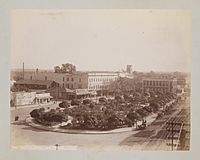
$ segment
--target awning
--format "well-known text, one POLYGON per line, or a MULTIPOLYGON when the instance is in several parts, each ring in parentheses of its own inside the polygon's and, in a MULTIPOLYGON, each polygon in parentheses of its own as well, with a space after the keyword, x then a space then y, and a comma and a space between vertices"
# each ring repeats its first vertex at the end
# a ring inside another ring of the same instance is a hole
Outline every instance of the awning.
POLYGON ((75 92, 76 95, 85 95, 92 94, 86 89, 76 89, 75 92))
POLYGON ((90 91, 90 94, 93 95, 97 95, 97 92, 95 91, 90 91))
POLYGON ((52 98, 54 98, 48 94, 36 94, 36 98, 39 99, 52 98))

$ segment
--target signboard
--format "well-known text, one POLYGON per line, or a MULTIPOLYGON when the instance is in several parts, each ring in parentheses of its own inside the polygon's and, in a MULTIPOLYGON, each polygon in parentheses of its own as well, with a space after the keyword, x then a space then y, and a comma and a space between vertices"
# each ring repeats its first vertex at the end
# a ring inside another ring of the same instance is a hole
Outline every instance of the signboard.
POLYGON ((36 92, 17 92, 13 93, 13 96, 15 101, 15 105, 17 106, 26 105, 33 104, 34 102, 34 100, 36 96, 36 92))

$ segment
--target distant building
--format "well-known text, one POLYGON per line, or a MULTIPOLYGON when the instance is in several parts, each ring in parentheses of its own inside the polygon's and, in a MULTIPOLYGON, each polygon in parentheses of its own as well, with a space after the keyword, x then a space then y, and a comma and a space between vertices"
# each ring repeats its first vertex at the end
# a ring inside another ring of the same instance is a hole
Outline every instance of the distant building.
MULTIPOLYGON (((25 72, 24 76, 24 80, 27 81, 33 81, 31 82, 38 81, 54 81, 59 84, 59 86, 63 88, 67 88, 72 90, 79 89, 86 89, 90 91, 99 91, 105 89, 105 86, 109 84, 109 83, 118 79, 119 75, 119 73, 117 72, 99 71, 95 71, 83 72, 77 71, 70 74, 71 73, 64 73, 44 72, 35 72, 31 71, 33 72, 25 72)), ((16 83, 17 84, 21 84, 23 80, 21 80, 16 83)), ((47 87, 42 87, 45 88, 47 87)))
POLYGON ((173 78, 161 78, 156 77, 152 78, 143 78, 142 83, 142 88, 143 92, 153 91, 158 92, 156 91, 160 92, 165 93, 169 92, 176 93, 177 89, 177 79, 173 78))
POLYGON ((87 72, 88 82, 88 90, 96 90, 96 91, 100 90, 104 90, 106 86, 110 84, 110 82, 117 80, 119 76, 119 73, 117 72, 104 72, 100 71, 96 72, 95 71, 93 72, 87 72))
POLYGON ((130 74, 132 74, 133 71, 132 66, 133 65, 127 65, 126 72, 130 74))
POLYGON ((12 103, 10 104, 14 105, 10 107, 19 106, 27 105, 42 104, 46 104, 51 102, 53 101, 51 101, 53 97, 49 95, 51 94, 49 93, 45 93, 29 92, 11 92, 11 99, 12 103))
POLYGON ((14 85, 15 88, 23 88, 21 87, 31 90, 46 90, 52 87, 58 86, 60 85, 56 82, 52 80, 34 80, 26 79, 24 80, 20 80, 15 82, 14 85))

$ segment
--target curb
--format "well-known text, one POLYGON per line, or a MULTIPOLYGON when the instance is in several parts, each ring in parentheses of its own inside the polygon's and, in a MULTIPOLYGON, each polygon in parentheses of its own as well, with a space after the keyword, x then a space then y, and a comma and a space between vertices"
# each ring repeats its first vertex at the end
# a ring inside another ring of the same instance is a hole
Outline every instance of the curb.
POLYGON ((32 121, 34 119, 30 117, 26 119, 25 118, 25 122, 27 125, 37 129, 48 131, 56 132, 60 133, 77 134, 108 134, 121 133, 125 132, 136 131, 136 128, 130 127, 120 129, 116 129, 107 131, 97 131, 83 130, 67 129, 56 128, 43 126, 39 124, 37 124, 32 121))
MULTIPOLYGON (((33 122, 33 118, 29 117, 25 119, 25 124, 27 124, 27 125, 37 129, 48 131, 56 132, 60 133, 77 134, 111 134, 127 132, 134 131, 139 131, 141 130, 136 130, 136 128, 135 127, 131 127, 115 129, 107 131, 99 131, 83 130, 67 129, 56 128, 44 126, 39 124, 37 124, 33 122)), ((155 118, 151 123, 147 125, 149 125, 155 120, 155 118)))

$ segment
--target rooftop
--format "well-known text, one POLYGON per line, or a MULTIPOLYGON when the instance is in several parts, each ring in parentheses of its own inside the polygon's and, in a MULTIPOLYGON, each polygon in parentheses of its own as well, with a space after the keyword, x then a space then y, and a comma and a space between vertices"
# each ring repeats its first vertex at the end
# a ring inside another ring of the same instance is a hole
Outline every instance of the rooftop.
POLYGON ((49 85, 53 82, 55 81, 51 80, 20 80, 14 83, 17 84, 29 84, 42 85, 49 85))

